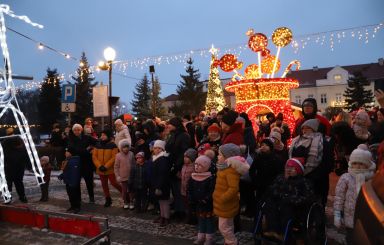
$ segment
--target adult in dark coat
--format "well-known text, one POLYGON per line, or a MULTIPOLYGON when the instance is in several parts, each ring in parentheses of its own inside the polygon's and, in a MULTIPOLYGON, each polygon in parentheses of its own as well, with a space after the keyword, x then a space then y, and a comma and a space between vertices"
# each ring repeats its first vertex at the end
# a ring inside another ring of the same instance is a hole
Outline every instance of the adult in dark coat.
POLYGON ((190 148, 194 148, 196 147, 195 130, 195 125, 193 121, 191 121, 191 116, 189 115, 184 115, 182 121, 183 119, 183 123, 190 137, 190 148))
POLYGON ((325 208, 329 189, 329 173, 334 169, 334 152, 331 144, 322 133, 318 132, 319 125, 322 124, 316 119, 310 119, 303 123, 301 130, 301 135, 294 138, 289 151, 289 158, 296 157, 305 159, 305 167, 304 176, 312 182, 314 189, 314 193, 320 198, 323 205, 325 208), (308 144, 309 140, 311 144, 308 144), (321 150, 321 152, 315 152, 321 150))
POLYGON ((4 154, 4 167, 5 175, 9 191, 12 192, 12 184, 14 183, 18 195, 21 202, 27 203, 27 199, 25 195, 25 191, 23 182, 24 172, 25 168, 29 165, 29 158, 24 143, 20 137, 14 135, 14 131, 12 127, 6 130, 7 134, 11 138, 6 138, 2 143, 4 154))
POLYGON ((348 167, 349 157, 353 150, 360 144, 360 140, 356 136, 352 128, 348 123, 343 121, 338 121, 340 122, 336 122, 332 125, 331 132, 331 136, 334 144, 335 162, 335 173, 340 176, 348 171, 348 167))
POLYGON ((244 144, 244 133, 243 124, 240 122, 236 122, 237 116, 238 118, 238 113, 232 110, 231 110, 224 114, 223 116, 221 124, 223 132, 222 142, 223 146, 225 144, 232 143, 237 145, 241 145, 244 144))
POLYGON ((241 112, 239 116, 243 118, 245 120, 244 131, 244 144, 246 145, 250 155, 254 155, 256 148, 256 141, 255 134, 253 128, 252 122, 250 120, 248 116, 245 112, 241 112))
MULTIPOLYGON (((68 138, 67 148, 65 154, 67 158, 74 156, 80 156, 80 175, 85 181, 89 196, 89 202, 94 204, 93 176, 93 170, 94 166, 92 162, 92 157, 91 153, 92 147, 97 144, 97 140, 87 135, 84 135, 82 126, 79 124, 74 124, 68 138)), ((80 211, 81 196, 80 181, 79 181, 78 185, 72 186, 67 185, 67 192, 70 199, 71 206, 67 211, 72 211, 76 213, 80 211)))
POLYGON ((317 109, 318 111, 316 99, 312 98, 308 98, 303 101, 302 106, 302 112, 304 117, 297 120, 295 124, 295 127, 293 131, 293 137, 300 135, 301 131, 301 125, 306 121, 310 119, 318 119, 320 123, 318 130, 321 134, 329 136, 330 135, 331 125, 328 120, 324 117, 317 114, 317 109))
MULTIPOLYGON (((53 128, 51 132, 50 145, 52 148, 53 149, 57 164, 60 165, 65 158, 64 155, 64 148, 66 144, 66 143, 62 136, 63 132, 60 127, 60 124, 58 123, 54 123, 53 126, 53 128)), ((53 159, 51 159, 51 162, 53 162, 53 159)))
POLYGON ((264 196, 267 190, 274 180, 278 175, 283 173, 284 169, 284 163, 273 153, 274 147, 273 142, 269 138, 265 138, 267 139, 262 140, 261 145, 259 151, 256 155, 252 164, 249 171, 249 174, 255 189, 256 189, 256 199, 259 205, 264 196))
POLYGON ((169 152, 169 158, 172 166, 171 171, 171 184, 172 192, 174 199, 174 209, 176 218, 183 218, 185 210, 184 205, 181 194, 181 171, 184 161, 184 155, 185 151, 189 148, 190 144, 190 137, 182 123, 181 118, 175 117, 170 119, 167 125, 170 135, 166 143, 165 149, 168 154, 169 152))

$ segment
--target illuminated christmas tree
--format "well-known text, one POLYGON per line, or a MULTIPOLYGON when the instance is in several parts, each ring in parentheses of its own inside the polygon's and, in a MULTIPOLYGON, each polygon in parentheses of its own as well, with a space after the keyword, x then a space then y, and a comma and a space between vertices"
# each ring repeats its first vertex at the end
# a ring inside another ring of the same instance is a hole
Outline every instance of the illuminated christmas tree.
POLYGON ((210 74, 208 82, 208 89, 206 102, 205 109, 208 113, 212 111, 217 111, 217 112, 221 110, 225 107, 225 101, 223 91, 221 84, 218 67, 214 64, 217 56, 217 49, 215 49, 212 44, 210 51, 212 55, 210 66, 210 74))

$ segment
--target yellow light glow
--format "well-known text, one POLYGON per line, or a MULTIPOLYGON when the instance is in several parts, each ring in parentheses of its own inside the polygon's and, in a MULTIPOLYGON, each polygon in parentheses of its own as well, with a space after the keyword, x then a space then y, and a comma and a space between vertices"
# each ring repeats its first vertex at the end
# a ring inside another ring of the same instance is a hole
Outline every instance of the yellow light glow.
POLYGON ((292 32, 289 28, 284 27, 280 27, 275 30, 272 35, 272 41, 276 46, 280 47, 284 47, 288 45, 292 40, 293 37, 292 32))
POLYGON ((271 74, 274 72, 277 72, 280 68, 280 60, 277 59, 276 68, 273 72, 274 63, 276 58, 276 57, 272 55, 266 55, 268 56, 264 57, 261 63, 261 69, 262 73, 271 74))

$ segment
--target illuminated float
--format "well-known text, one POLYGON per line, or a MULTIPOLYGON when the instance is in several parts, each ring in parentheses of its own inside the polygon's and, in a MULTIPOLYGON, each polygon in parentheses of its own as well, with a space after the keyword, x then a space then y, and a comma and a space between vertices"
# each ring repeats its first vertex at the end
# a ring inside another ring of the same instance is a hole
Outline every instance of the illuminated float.
POLYGON ((232 81, 227 84, 225 90, 235 93, 236 101, 236 106, 235 110, 239 112, 246 112, 251 119, 255 119, 257 115, 264 114, 271 112, 275 114, 281 112, 284 116, 284 120, 292 130, 294 126, 295 120, 292 111, 290 101, 290 89, 296 88, 300 85, 297 80, 292 78, 286 78, 287 73, 295 66, 297 71, 300 67, 300 62, 296 60, 290 62, 284 71, 281 77, 277 78, 274 77, 279 70, 281 65, 279 58, 281 48, 287 46, 292 40, 292 34, 291 30, 285 27, 280 27, 275 30, 272 36, 272 41, 277 47, 277 53, 275 56, 270 54, 270 50, 267 48, 268 44, 268 39, 263 33, 256 33, 251 29, 246 33, 249 37, 248 46, 252 51, 257 53, 258 57, 258 64, 251 64, 246 67, 243 76, 237 71, 242 68, 242 62, 238 61, 235 55, 229 54, 224 55, 221 59, 217 60, 216 64, 224 71, 228 72, 232 71, 236 73, 232 76, 232 81))

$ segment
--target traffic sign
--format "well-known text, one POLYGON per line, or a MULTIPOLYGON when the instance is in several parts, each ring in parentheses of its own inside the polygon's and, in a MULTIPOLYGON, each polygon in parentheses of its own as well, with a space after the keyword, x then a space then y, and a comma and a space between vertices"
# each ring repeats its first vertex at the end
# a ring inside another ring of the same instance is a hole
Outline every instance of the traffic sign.
POLYGON ((76 97, 76 85, 74 84, 66 84, 62 86, 62 103, 75 103, 76 97))
POLYGON ((74 103, 62 103, 61 106, 61 111, 64 112, 75 112, 76 110, 76 104, 74 103))

